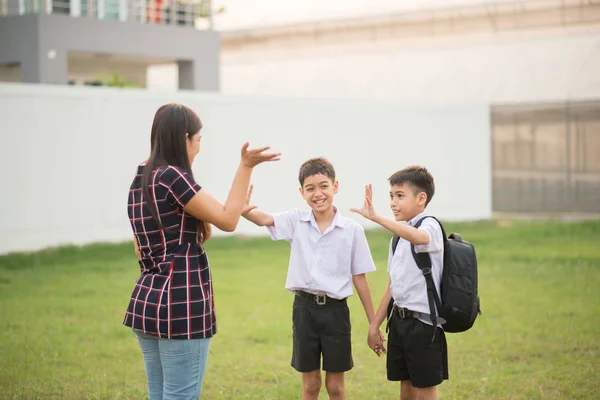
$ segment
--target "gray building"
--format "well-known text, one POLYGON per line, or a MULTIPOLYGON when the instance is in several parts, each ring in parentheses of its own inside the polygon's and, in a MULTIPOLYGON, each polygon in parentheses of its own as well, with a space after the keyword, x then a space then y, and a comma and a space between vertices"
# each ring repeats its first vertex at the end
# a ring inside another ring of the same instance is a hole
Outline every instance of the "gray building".
POLYGON ((178 89, 219 91, 219 64, 220 42, 218 33, 211 29, 210 2, 203 0, 31 0, 0 0, 0 81, 59 84, 101 84, 102 79, 110 79, 129 83, 136 86, 145 86, 147 68, 154 65, 177 63, 178 67, 178 89))

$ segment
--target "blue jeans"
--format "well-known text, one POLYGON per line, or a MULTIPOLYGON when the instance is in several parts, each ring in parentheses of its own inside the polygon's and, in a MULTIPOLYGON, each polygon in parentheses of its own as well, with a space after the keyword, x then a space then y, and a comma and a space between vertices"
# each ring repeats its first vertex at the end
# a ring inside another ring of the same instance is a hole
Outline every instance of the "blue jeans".
POLYGON ((173 340, 169 339, 160 339, 154 336, 135 331, 138 340, 144 357, 149 396, 149 400, 198 400, 201 394, 203 379, 208 357, 210 339, 173 340))

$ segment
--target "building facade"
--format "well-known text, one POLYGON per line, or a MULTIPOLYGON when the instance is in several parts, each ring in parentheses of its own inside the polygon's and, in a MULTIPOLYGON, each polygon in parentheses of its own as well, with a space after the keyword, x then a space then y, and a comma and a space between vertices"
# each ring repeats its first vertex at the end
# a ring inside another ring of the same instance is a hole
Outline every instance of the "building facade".
POLYGON ((107 79, 122 81, 132 86, 147 87, 146 76, 148 67, 155 65, 172 64, 177 66, 178 77, 176 84, 177 89, 219 91, 220 42, 218 33, 210 29, 208 16, 203 12, 202 3, 191 0, 180 1, 98 0, 0 0, 0 81, 63 84, 96 84, 107 79))
MULTIPOLYGON (((454 104, 486 104, 490 107, 493 197, 493 210, 498 213, 567 213, 600 214, 600 117, 600 0, 529 0, 418 11, 376 16, 226 32, 222 36, 222 89, 224 93, 243 95, 278 96, 324 99, 354 99, 372 102, 382 101, 403 104, 437 104, 441 107, 450 107, 454 104)), ((399 120, 398 135, 404 134, 399 120)), ((465 147, 465 152, 478 150, 465 147)))

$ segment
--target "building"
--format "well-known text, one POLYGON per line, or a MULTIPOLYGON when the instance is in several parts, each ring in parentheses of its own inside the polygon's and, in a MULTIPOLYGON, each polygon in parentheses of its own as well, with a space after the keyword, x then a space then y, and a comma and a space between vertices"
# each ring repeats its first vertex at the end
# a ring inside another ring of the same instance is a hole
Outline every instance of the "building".
MULTIPOLYGON (((0 0, 0 41, 0 80, 20 80, 27 82, 64 83, 96 83, 101 72, 146 88, 212 90, 233 95, 396 102, 406 104, 484 104, 490 107, 493 209, 497 213, 567 213, 600 214, 600 106, 600 0, 465 0, 447 1, 454 6, 440 7, 442 0, 430 2, 435 6, 341 19, 314 18, 313 22, 213 32, 200 6, 206 3, 127 0, 0 0)), ((267 8, 258 11, 266 15, 271 11, 267 8)))
POLYGON ((215 91, 219 89, 219 56, 220 48, 219 35, 210 28, 209 2, 196 0, 0 0, 0 81, 37 83, 102 85, 107 84, 146 87, 147 70, 157 65, 174 64, 177 68, 177 79, 174 83, 178 89, 215 91))
POLYGON ((600 213, 600 114, 600 0, 551 0, 501 1, 494 3, 473 1, 467 6, 418 10, 380 15, 230 31, 222 33, 222 91, 227 94, 294 97, 323 99, 355 99, 417 104, 489 104, 492 138, 493 210, 498 213, 600 213))

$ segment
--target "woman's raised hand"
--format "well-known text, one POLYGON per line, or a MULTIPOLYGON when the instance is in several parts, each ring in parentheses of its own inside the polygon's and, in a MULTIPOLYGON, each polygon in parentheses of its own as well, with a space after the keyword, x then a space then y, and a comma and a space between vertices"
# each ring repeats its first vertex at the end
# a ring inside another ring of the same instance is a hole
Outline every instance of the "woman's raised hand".
POLYGON ((241 156, 243 165, 247 167, 252 168, 264 162, 279 161, 281 153, 267 153, 266 151, 270 149, 270 146, 267 146, 255 149, 249 149, 249 144, 247 141, 243 146, 241 152, 241 156))

